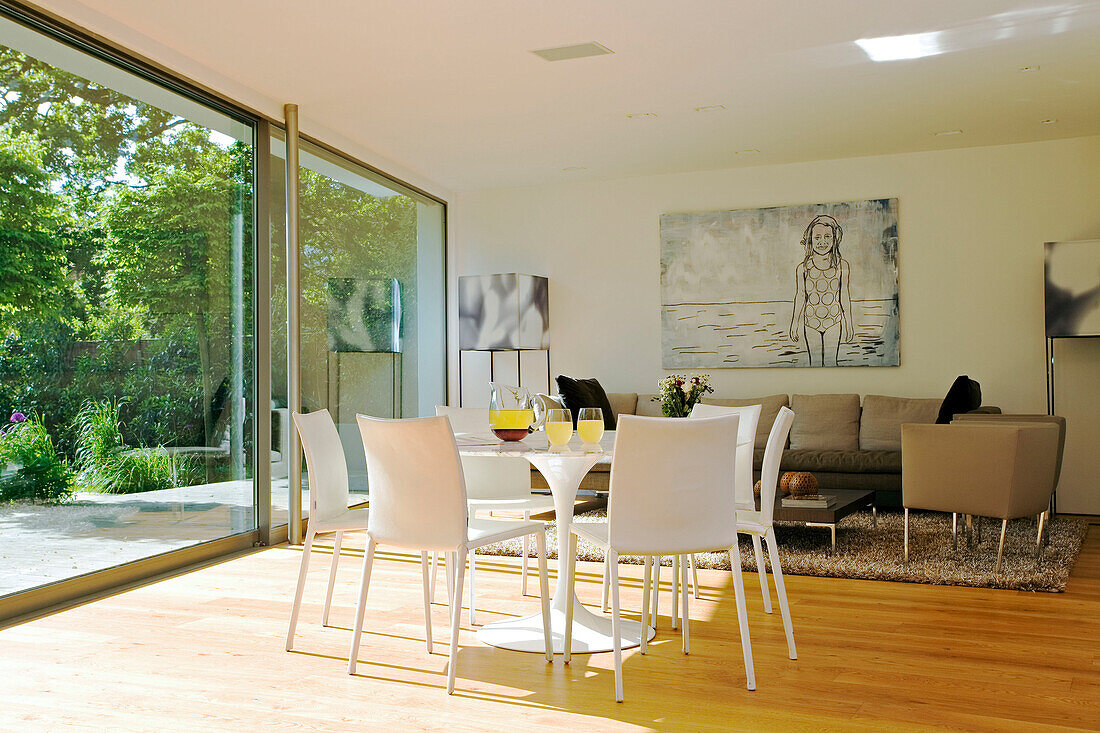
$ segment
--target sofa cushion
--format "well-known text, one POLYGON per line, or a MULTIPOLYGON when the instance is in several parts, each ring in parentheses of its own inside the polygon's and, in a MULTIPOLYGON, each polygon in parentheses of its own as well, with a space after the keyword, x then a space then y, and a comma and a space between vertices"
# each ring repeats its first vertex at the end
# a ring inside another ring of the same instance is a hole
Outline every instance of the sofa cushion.
POLYGON ((616 422, 614 412, 603 388, 596 378, 576 379, 563 375, 558 375, 556 381, 564 406, 572 412, 572 416, 575 426, 579 416, 580 410, 586 408, 601 408, 606 430, 614 430, 616 422))
POLYGON ((702 403, 719 406, 740 406, 761 404, 762 408, 755 436, 755 448, 761 449, 765 447, 773 424, 781 408, 789 406, 788 396, 784 393, 757 398, 705 398, 702 403))
POLYGON ((791 449, 859 450, 859 439, 860 402, 858 394, 829 394, 807 395, 794 394, 791 401, 791 409, 796 413, 790 436, 791 449))
POLYGON ((940 407, 941 401, 936 399, 922 399, 904 398, 875 395, 866 395, 864 399, 861 414, 859 436, 859 448, 863 450, 878 450, 901 451, 901 423, 935 423, 940 407))
POLYGON ((616 418, 620 415, 625 414, 635 414, 639 396, 635 393, 607 393, 607 397, 616 418))
POLYGON ((839 473, 901 473, 901 451, 867 450, 823 450, 793 449, 784 452, 781 462, 781 471, 797 471, 839 473))
POLYGON ((654 417, 663 417, 659 395, 653 394, 639 394, 637 399, 636 414, 641 416, 654 417))

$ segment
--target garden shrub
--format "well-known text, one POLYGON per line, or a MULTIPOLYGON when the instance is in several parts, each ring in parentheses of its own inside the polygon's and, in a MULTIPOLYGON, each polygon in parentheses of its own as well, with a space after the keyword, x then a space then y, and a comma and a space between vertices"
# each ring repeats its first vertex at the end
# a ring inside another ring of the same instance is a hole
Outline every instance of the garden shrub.
POLYGON ((74 474, 66 459, 58 454, 41 415, 33 414, 29 419, 17 412, 12 415, 11 421, 0 435, 0 501, 10 501, 20 499, 56 503, 68 499, 73 492, 74 474))

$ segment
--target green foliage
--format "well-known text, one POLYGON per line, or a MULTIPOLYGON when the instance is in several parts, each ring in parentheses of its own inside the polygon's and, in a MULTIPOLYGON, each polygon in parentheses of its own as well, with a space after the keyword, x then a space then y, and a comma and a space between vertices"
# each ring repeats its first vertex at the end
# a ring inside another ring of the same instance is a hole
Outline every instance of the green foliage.
POLYGON ((64 501, 72 494, 74 475, 66 460, 58 454, 41 415, 34 414, 24 422, 10 424, 0 436, 0 501, 23 499, 53 503, 64 501))
POLYGON ((99 402, 88 399, 82 407, 76 421, 77 432, 76 451, 78 469, 77 484, 81 490, 98 493, 126 494, 160 490, 188 484, 192 472, 190 464, 186 459, 171 454, 162 447, 150 448, 128 448, 123 441, 119 418, 120 403, 109 400, 99 402))

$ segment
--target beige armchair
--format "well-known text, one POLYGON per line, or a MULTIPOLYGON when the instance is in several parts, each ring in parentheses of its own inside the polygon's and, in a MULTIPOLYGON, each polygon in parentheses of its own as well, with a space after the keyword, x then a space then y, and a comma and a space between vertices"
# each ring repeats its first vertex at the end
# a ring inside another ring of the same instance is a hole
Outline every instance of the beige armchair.
POLYGON ((902 424, 902 495, 905 518, 904 558, 908 560, 908 517, 910 508, 1002 519, 1002 524, 995 571, 999 573, 1008 520, 1024 517, 1039 517, 1039 542, 1042 535, 1042 522, 1055 486, 1060 430, 1058 425, 1044 422, 1004 421, 959 422, 948 425, 902 424))

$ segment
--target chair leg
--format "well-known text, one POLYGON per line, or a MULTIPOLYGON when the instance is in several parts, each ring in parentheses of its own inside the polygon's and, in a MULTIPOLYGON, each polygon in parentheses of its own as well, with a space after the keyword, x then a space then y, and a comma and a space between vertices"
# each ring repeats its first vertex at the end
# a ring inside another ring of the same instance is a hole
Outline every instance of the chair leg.
POLYGON ((957 513, 953 512, 952 515, 952 528, 953 550, 958 550, 957 539, 957 513))
POLYGON ((694 598, 699 599, 700 597, 700 591, 698 579, 696 558, 694 554, 688 556, 690 567, 692 586, 692 591, 694 598))
POLYGON ((469 573, 469 615, 471 627, 476 624, 475 591, 476 565, 475 552, 471 549, 468 553, 469 573))
POLYGON ((659 609, 659 595, 660 583, 661 561, 661 555, 653 556, 652 598, 652 611, 653 621, 652 626, 656 629, 658 625, 659 609))
POLYGON ((1041 558, 1044 523, 1045 525, 1046 512, 1038 514, 1037 521, 1038 529, 1036 545, 1036 556, 1037 560, 1041 558))
POLYGON ((454 566, 455 560, 455 553, 446 553, 444 557, 445 571, 445 577, 447 589, 447 594, 448 616, 454 608, 454 576, 455 570, 454 566))
POLYGON ((610 566, 608 558, 605 553, 603 572, 602 590, 601 609, 604 614, 608 612, 610 573, 610 566))
POLYGON ((973 516, 969 514, 965 515, 965 525, 967 545, 967 549, 973 549, 973 516))
POLYGON ((551 617, 549 603, 549 587, 546 554, 546 543, 545 530, 541 530, 535 535, 538 560, 540 591, 540 597, 542 612, 545 652, 548 664, 553 662, 553 645, 551 629, 551 617))
POLYGON ((975 515, 974 519, 975 527, 976 541, 979 547, 980 547, 982 539, 982 517, 975 515))
POLYGON ((430 586, 429 588, 431 597, 434 601, 435 594, 436 580, 439 561, 439 555, 438 551, 433 551, 431 555, 431 563, 430 586))
POLYGON ((681 560, 681 556, 674 555, 672 558, 672 597, 671 628, 676 631, 679 626, 679 610, 680 580, 679 565, 681 560))
POLYGON ((329 624, 329 620, 331 605, 331 601, 334 589, 337 568, 340 556, 343 535, 343 531, 337 531, 335 535, 333 551, 331 562, 327 589, 322 621, 322 626, 327 627, 329 624))
POLYGON ((431 591, 429 575, 429 553, 423 550, 421 553, 422 577, 424 600, 425 634, 427 650, 430 655, 433 649, 431 615, 431 591))
POLYGON ((648 631, 650 627, 650 586, 652 570, 652 556, 645 556, 643 574, 641 631, 640 652, 643 655, 647 653, 648 631))
POLYGON ((359 597, 356 608, 356 619, 349 658, 348 675, 354 675, 356 668, 358 655, 365 612, 365 608, 374 554, 377 542, 368 536, 368 543, 365 551, 359 597))
POLYGON ((773 612, 770 595, 770 590, 767 577, 767 573, 764 562, 764 556, 761 544, 761 538, 754 534, 752 538, 763 602, 765 612, 769 614, 773 612))
POLYGON ((754 668, 749 631, 747 621, 747 612, 741 566, 739 546, 735 543, 729 550, 734 587, 740 637, 742 648, 747 681, 747 689, 752 690, 756 689, 754 668))
MULTIPOLYGON (((457 652, 461 612, 461 600, 462 588, 467 557, 467 549, 463 547, 458 550, 455 566, 455 602, 451 617, 451 633, 448 668, 447 694, 453 694, 455 683, 457 652)), ((473 568, 472 553, 471 555, 471 572, 473 568)))
POLYGON ((903 546, 904 546, 903 557, 903 562, 908 562, 909 558, 909 508, 905 507, 903 511, 904 515, 903 546))
POLYGON ((683 588, 681 609, 682 639, 682 650, 685 655, 689 654, 689 602, 688 583, 689 559, 690 555, 679 557, 680 573, 682 579, 681 584, 683 588))
POLYGON ((296 587, 289 627, 286 640, 286 651, 291 650, 305 585, 313 540, 316 535, 312 528, 307 526, 307 532, 303 547, 298 579, 296 587))
POLYGON ((563 657, 563 664, 569 664, 571 660, 571 655, 574 609, 576 601, 575 576, 575 566, 577 537, 573 532, 569 532, 568 546, 564 563, 560 563, 559 578, 566 583, 567 593, 566 614, 564 634, 563 657))
POLYGON ((773 529, 769 527, 764 538, 764 542, 767 546, 772 570, 772 574, 775 582, 785 633, 787 639, 789 659, 797 659, 796 649, 793 634, 793 628, 781 565, 778 554, 777 544, 773 529))
POLYGON ((997 557, 995 568, 995 574, 999 574, 1001 567, 1003 551, 1008 521, 1007 519, 1002 519, 1002 528, 1000 534, 997 557))
POLYGON ((617 702, 623 702, 622 659, 621 623, 620 602, 620 593, 618 573, 618 554, 613 550, 609 549, 611 574, 612 631, 615 675, 615 690, 617 702))
MULTIPOLYGON (((523 535, 523 551, 521 567, 521 597, 527 594, 528 559, 529 551, 530 535, 523 535)), ((529 522, 530 516, 530 511, 524 511, 524 520, 529 522)))

